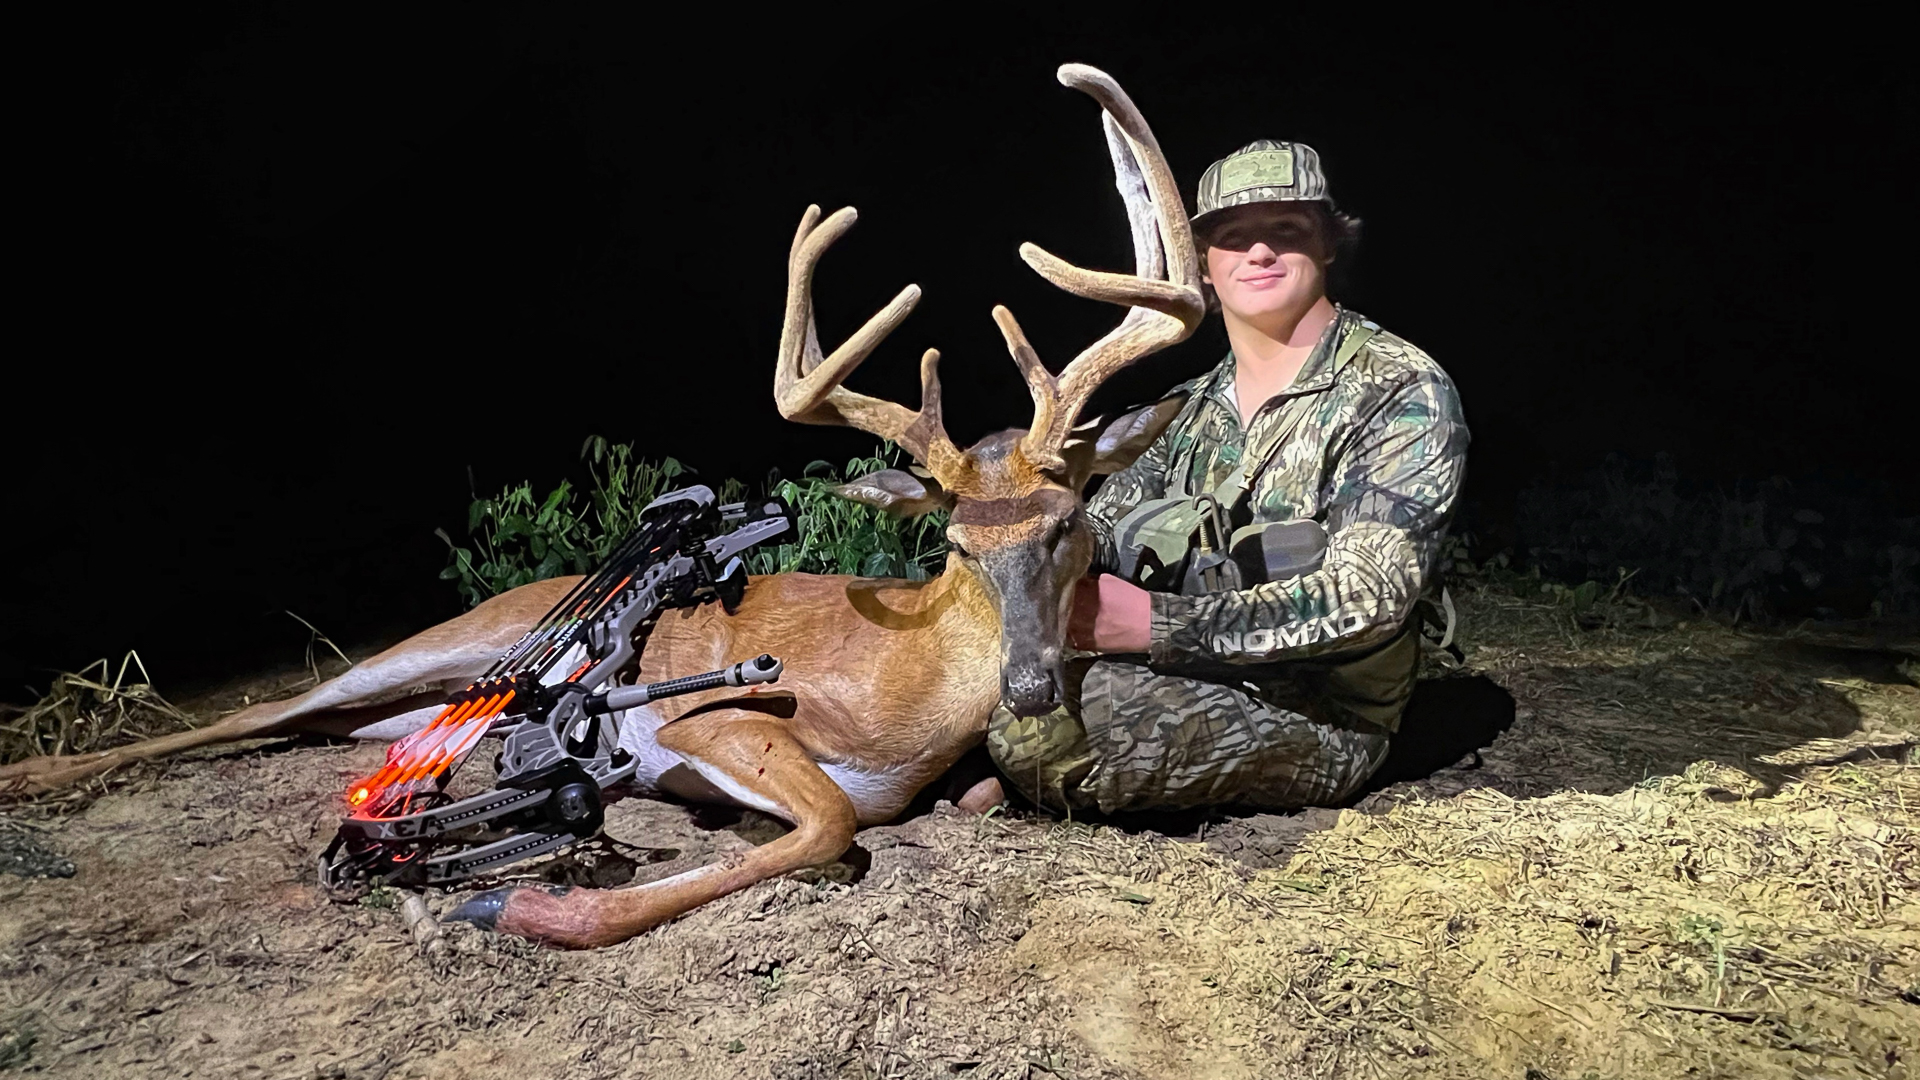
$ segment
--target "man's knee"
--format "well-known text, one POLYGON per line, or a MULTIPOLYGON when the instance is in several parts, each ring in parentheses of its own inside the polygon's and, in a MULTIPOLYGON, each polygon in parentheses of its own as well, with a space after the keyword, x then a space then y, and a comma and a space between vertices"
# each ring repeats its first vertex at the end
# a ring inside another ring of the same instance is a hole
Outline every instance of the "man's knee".
POLYGON ((1087 800, 1079 791, 1080 784, 1092 770, 1096 762, 1080 720, 1064 707, 1039 716, 1020 718, 1004 708, 997 708, 989 721, 987 748, 996 766, 1020 793, 1037 805, 1056 812, 1087 808, 1087 800))

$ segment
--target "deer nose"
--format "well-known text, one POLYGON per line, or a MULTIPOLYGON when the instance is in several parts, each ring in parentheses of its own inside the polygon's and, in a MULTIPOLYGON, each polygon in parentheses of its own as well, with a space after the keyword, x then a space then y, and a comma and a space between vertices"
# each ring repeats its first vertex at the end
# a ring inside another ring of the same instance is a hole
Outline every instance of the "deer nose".
POLYGON ((1049 667, 1035 670, 1003 673, 1002 688, 1002 702, 1016 716, 1026 717, 1045 714, 1059 707, 1061 696, 1057 678, 1049 667))

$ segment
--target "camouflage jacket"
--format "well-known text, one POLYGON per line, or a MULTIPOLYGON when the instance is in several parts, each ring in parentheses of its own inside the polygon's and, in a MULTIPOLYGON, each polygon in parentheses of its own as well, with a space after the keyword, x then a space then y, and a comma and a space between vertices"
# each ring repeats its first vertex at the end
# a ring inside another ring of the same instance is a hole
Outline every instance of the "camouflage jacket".
POLYGON ((1249 454, 1259 463, 1241 518, 1263 523, 1308 518, 1321 522, 1329 533, 1326 558, 1318 571, 1245 589, 1197 596, 1153 593, 1150 660, 1159 663, 1249 664, 1296 660, 1369 649, 1395 638, 1434 576, 1440 544, 1463 478, 1469 436, 1455 389, 1446 373, 1422 351, 1393 334, 1378 330, 1345 364, 1334 367, 1339 345, 1365 321, 1358 314, 1342 309, 1288 388, 1265 403, 1244 431, 1232 394, 1237 366, 1231 352, 1214 370, 1170 391, 1190 397, 1178 417, 1134 464, 1109 478, 1088 504, 1089 523, 1099 542, 1096 567, 1108 571, 1117 564, 1111 528, 1142 500, 1210 492, 1249 454))

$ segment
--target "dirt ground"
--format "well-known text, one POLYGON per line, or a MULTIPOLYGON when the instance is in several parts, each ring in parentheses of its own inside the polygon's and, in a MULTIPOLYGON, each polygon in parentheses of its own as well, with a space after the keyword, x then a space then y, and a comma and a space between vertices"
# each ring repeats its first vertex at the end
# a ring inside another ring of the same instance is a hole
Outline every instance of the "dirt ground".
MULTIPOLYGON (((410 935, 393 892, 335 905, 315 885, 314 857, 333 832, 345 784, 379 762, 380 746, 273 742, 143 768, 90 792, 0 812, 0 948, 0 1068, 56 1076, 311 1078, 993 1078, 1495 1077, 1522 1080, 1677 1077, 1920 1077, 1920 768, 1905 762, 1920 726, 1914 640, 1835 631, 1748 632, 1621 605, 1586 617, 1488 585, 1463 597, 1467 664, 1426 686, 1392 779, 1346 810, 1116 823, 1065 822, 1013 812, 975 819, 945 806, 860 834, 856 850, 829 872, 767 882, 600 953, 562 953, 453 924, 424 952, 410 935)), ((651 880, 778 834, 772 820, 629 799, 610 810, 607 842, 543 869, 549 880, 651 880)), ((248 693, 291 691, 291 674, 189 704, 204 716, 248 693)))

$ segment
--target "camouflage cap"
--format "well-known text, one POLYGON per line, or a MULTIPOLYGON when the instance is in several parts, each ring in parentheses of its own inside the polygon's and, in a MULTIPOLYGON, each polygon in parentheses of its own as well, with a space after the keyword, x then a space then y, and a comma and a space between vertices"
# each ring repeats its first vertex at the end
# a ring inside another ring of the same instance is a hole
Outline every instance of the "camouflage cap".
POLYGON ((1305 143, 1258 139, 1208 167, 1198 186, 1194 224, 1223 209, 1261 202, 1320 201, 1334 207, 1317 152, 1305 143))

